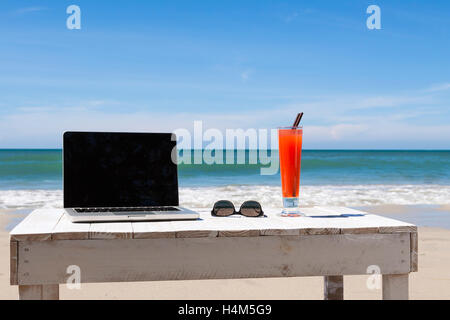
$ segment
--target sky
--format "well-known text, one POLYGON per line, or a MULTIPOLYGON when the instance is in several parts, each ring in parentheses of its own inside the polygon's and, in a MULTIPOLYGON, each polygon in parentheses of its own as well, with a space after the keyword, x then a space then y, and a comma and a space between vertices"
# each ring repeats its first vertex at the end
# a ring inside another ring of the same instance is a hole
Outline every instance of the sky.
POLYGON ((273 128, 290 125, 298 112, 304 112, 304 149, 450 149, 450 1, 351 0, 283 1, 152 1, 124 0, 106 1, 78 0, 64 1, 2 0, 0 4, 0 148, 60 148, 63 131, 71 130, 160 132, 183 128, 191 130, 195 120, 203 121, 203 127, 224 130, 228 128, 273 128), (81 29, 68 29, 66 8, 74 4, 81 8, 81 29), (366 11, 369 5, 378 5, 381 11, 381 29, 368 30, 366 22, 370 15, 366 11))

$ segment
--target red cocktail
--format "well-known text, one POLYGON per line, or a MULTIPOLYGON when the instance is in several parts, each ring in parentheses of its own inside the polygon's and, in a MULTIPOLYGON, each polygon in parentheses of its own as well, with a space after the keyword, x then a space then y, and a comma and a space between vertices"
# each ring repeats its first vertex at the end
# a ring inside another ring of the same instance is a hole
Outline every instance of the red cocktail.
POLYGON ((284 208, 282 214, 290 216, 298 216, 300 215, 298 207, 299 203, 299 190, 301 166, 302 138, 303 131, 301 127, 278 128, 279 146, 279 150, 280 168, 282 188, 283 204, 284 208))

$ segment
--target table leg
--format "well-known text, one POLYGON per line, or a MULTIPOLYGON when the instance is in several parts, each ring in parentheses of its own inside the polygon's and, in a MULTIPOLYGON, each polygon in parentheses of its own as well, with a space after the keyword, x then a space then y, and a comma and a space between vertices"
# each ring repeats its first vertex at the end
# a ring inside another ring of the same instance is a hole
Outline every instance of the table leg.
POLYGON ((22 300, 59 300, 59 284, 53 285, 19 285, 19 299, 22 300))
POLYGON ((409 274, 397 274, 395 275, 382 275, 382 292, 383 300, 408 300, 409 296, 409 287, 408 278, 409 274))
POLYGON ((343 291, 343 276, 325 276, 324 279, 324 299, 327 300, 343 300, 344 298, 343 291))

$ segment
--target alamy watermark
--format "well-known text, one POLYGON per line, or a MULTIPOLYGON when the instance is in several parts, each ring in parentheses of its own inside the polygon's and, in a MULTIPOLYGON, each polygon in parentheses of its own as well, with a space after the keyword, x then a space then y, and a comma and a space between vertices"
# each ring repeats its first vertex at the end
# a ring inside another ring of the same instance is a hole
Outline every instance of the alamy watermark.
MULTIPOLYGON (((66 12, 69 16, 66 21, 66 25, 69 30, 81 30, 81 9, 78 5, 72 4, 67 7, 66 12)), ((366 25, 369 30, 377 30, 381 29, 381 8, 377 5, 369 5, 366 10, 366 13, 371 15, 366 19, 366 25)))
POLYGON ((381 269, 378 265, 370 265, 369 267, 368 265, 366 272, 367 274, 371 274, 368 278, 366 282, 366 285, 369 290, 377 290, 381 289, 382 284, 382 280, 381 269))
POLYGON ((66 281, 66 285, 69 290, 77 289, 77 290, 81 289, 81 268, 77 265, 69 265, 66 270, 66 272, 69 276, 66 281))
POLYGON ((211 128, 204 130, 202 121, 194 121, 193 132, 183 128, 176 129, 173 133, 172 140, 177 141, 177 147, 172 150, 172 162, 179 164, 191 164, 198 165, 205 164, 209 165, 218 164, 259 164, 263 166, 260 169, 261 175, 273 175, 278 172, 279 164, 278 152, 274 152, 271 148, 277 144, 278 134, 276 129, 257 129, 253 128, 243 129, 226 129, 224 132, 216 128, 211 128))
POLYGON ((366 23, 366 25, 369 30, 372 30, 377 29, 377 30, 381 29, 381 10, 379 6, 377 5, 369 5, 366 11, 367 14, 372 14, 367 18, 366 23))
POLYGON ((66 12, 66 13, 70 15, 67 19, 66 21, 66 25, 69 30, 71 30, 75 29, 80 30, 81 28, 81 10, 79 6, 77 5, 71 5, 67 7, 66 12))

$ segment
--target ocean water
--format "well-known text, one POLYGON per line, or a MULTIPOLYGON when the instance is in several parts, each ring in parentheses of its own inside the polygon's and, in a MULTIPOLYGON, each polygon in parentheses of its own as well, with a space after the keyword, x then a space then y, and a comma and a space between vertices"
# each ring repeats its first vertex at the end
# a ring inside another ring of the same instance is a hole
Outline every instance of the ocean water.
MULTIPOLYGON (((300 200, 303 205, 335 205, 362 206, 384 204, 424 205, 450 204, 450 151, 360 151, 338 150, 303 150, 302 163, 300 200)), ((237 203, 250 199, 259 200, 264 206, 276 207, 281 205, 281 192, 279 171, 272 175, 261 175, 261 168, 266 166, 267 157, 260 159, 257 163, 249 164, 249 151, 243 153, 246 159, 246 164, 179 164, 180 201, 183 205, 197 208, 210 207, 218 199, 230 199, 237 203)), ((0 208, 62 207, 62 150, 0 150, 0 208)), ((277 150, 268 155, 277 160, 277 150)))

